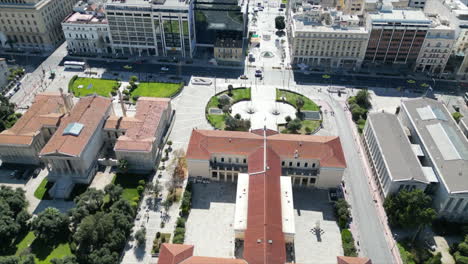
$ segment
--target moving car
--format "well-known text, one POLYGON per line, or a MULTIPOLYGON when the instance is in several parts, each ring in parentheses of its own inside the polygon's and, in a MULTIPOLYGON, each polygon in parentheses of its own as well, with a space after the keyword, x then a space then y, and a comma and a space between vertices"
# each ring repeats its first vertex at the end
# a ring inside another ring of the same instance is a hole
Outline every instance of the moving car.
POLYGON ((262 77, 262 71, 260 70, 256 70, 255 73, 255 77, 262 77))
POLYGON ((169 71, 169 68, 165 67, 161 67, 161 71, 169 71))

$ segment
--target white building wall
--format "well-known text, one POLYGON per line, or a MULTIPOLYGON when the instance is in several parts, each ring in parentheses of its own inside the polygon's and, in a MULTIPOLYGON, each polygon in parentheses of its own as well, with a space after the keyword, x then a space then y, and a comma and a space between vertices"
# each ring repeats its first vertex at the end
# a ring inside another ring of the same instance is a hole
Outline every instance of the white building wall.
POLYGON ((107 24, 98 24, 62 23, 62 28, 64 32, 65 38, 67 42, 67 49, 72 53, 79 53, 94 54, 107 53, 107 48, 110 44, 109 33, 107 24))
POLYGON ((424 72, 428 72, 437 75, 443 73, 448 60, 452 52, 453 47, 455 42, 455 30, 450 28, 441 28, 430 28, 428 31, 422 47, 419 53, 415 66, 415 71, 424 72))
POLYGON ((317 180, 316 187, 322 189, 331 188, 335 188, 341 184, 342 177, 343 177, 344 170, 345 169, 341 168, 321 167, 319 176, 317 180))
POLYGON ((209 160, 201 160, 187 159, 187 164, 189 175, 189 176, 194 177, 201 176, 206 178, 210 178, 209 172, 210 172, 209 164, 209 160))

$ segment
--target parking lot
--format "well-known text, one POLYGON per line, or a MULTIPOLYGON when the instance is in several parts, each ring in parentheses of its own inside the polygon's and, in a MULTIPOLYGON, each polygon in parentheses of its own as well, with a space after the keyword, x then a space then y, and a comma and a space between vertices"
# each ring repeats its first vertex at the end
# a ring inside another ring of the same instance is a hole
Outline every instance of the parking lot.
POLYGON ((221 257, 228 258, 234 256, 234 233, 233 226, 235 210, 235 202, 236 184, 214 182, 209 184, 196 183, 193 185, 192 208, 186 226, 186 231, 185 244, 196 245, 194 251, 194 255, 198 256, 221 257))
POLYGON ((343 255, 340 231, 335 219, 332 205, 329 201, 327 191, 323 190, 301 189, 294 189, 293 194, 294 198, 295 220, 296 235, 295 238, 295 262, 307 264, 312 263, 331 264, 336 263, 336 256, 343 255))

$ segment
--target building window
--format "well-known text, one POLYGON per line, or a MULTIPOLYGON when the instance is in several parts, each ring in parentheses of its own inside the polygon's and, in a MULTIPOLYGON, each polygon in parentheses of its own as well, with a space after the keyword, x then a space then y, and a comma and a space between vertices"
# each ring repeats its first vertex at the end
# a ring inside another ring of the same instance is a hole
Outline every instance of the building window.
POLYGON ((289 165, 290 168, 291 166, 292 168, 293 164, 290 160, 289 165))
POLYGON ((281 161, 283 162, 281 164, 283 168, 285 165, 285 161, 281 161))
POLYGON ((297 162, 297 167, 300 167, 300 162, 297 162))
POLYGON ((212 172, 212 178, 217 178, 217 172, 213 171, 215 172, 212 172))
POLYGON ((308 162, 305 162, 304 165, 305 168, 309 167, 308 166, 308 162))
POLYGON ((243 163, 246 164, 246 159, 243 159, 243 163))
POLYGON ((316 182, 316 178, 310 178, 310 182, 311 184, 315 184, 316 182))
POLYGON ((223 156, 221 159, 221 162, 224 162, 225 160, 223 156))

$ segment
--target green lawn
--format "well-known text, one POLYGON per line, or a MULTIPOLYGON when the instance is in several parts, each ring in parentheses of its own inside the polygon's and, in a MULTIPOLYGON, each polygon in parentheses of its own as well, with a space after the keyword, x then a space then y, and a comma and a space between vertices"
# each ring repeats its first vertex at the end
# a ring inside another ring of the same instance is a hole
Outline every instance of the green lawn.
POLYGON ((35 191, 34 194, 35 197, 41 200, 49 200, 50 198, 48 192, 53 185, 53 183, 48 181, 47 179, 43 179, 43 180, 35 191))
POLYGON ((134 90, 131 94, 131 99, 135 96, 150 97, 160 97, 167 98, 171 97, 179 92, 183 85, 182 83, 169 83, 147 82, 143 82, 138 85, 138 88, 134 90))
POLYGON ((17 250, 15 255, 22 255, 23 251, 30 247, 31 251, 35 258, 36 264, 47 264, 51 263, 51 259, 56 258, 61 258, 65 256, 69 256, 72 255, 69 244, 67 243, 60 243, 56 245, 52 246, 41 243, 35 243, 35 237, 34 232, 30 231, 17 246, 17 250))
POLYGON ((320 110, 317 104, 315 103, 310 99, 302 95, 294 93, 289 91, 278 89, 276 89, 276 100, 281 102, 281 98, 284 97, 287 102, 291 104, 295 107, 297 108, 296 103, 297 98, 302 98, 304 102, 304 107, 300 110, 313 111, 318 111, 320 110))
MULTIPOLYGON (((225 123, 226 115, 220 115, 208 114, 209 109, 212 108, 218 108, 218 106, 219 102, 218 97, 224 94, 228 94, 227 90, 221 93, 220 93, 216 96, 211 97, 211 98, 206 107, 206 111, 207 111, 206 117, 210 124, 214 127, 221 130, 225 128, 225 123)), ((251 98, 251 88, 237 88, 232 91, 233 95, 230 97, 234 100, 232 100, 231 105, 243 100, 250 100, 251 98)))
POLYGON ((139 195, 137 189, 138 185, 138 181, 142 180, 147 181, 147 175, 135 174, 131 174, 117 173, 113 180, 112 181, 115 185, 119 185, 124 189, 123 192, 122 197, 127 200, 127 201, 132 202, 134 197, 139 197, 139 195))
MULTIPOLYGON (((306 127, 309 127, 312 132, 316 130, 320 125, 321 121, 311 120, 302 120, 301 123, 302 125, 301 130, 298 131, 298 134, 307 134, 306 129, 306 127)), ((280 125, 279 124, 278 129, 281 133, 292 134, 292 132, 287 130, 286 127, 286 125, 280 125)))
POLYGON ((71 92, 77 97, 81 97, 95 93, 102 96, 109 97, 111 92, 113 91, 113 87, 115 87, 117 82, 116 80, 101 79, 91 78, 84 78, 80 77, 75 80, 71 86, 71 92), (93 85, 89 90, 88 87, 91 83, 93 85), (82 84, 83 88, 77 88, 82 84))

